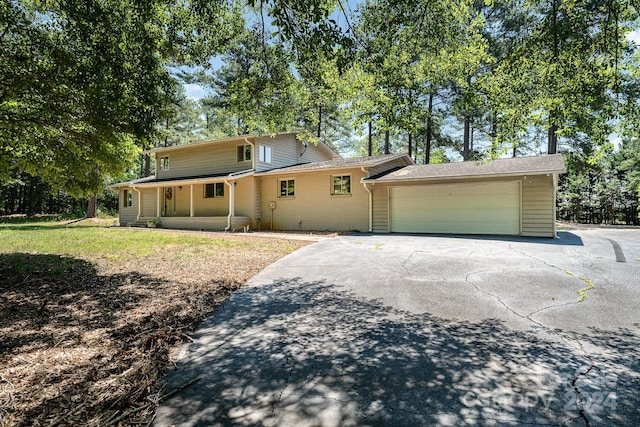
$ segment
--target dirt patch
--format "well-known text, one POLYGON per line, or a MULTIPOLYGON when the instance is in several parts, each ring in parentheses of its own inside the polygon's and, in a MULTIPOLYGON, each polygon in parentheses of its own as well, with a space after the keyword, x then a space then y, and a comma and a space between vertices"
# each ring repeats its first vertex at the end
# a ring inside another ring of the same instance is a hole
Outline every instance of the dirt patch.
MULTIPOLYGON (((275 241, 271 239, 268 245, 233 245, 205 253, 195 253, 188 245, 169 247, 151 257, 116 262, 96 256, 79 258, 60 255, 21 253, 0 253, 0 426, 64 425, 115 426, 148 424, 164 394, 159 380, 172 364, 172 351, 189 339, 189 335, 219 304, 248 279, 272 262, 307 243, 302 241, 275 241)), ((251 241, 251 237, 229 236, 230 242, 251 241)))

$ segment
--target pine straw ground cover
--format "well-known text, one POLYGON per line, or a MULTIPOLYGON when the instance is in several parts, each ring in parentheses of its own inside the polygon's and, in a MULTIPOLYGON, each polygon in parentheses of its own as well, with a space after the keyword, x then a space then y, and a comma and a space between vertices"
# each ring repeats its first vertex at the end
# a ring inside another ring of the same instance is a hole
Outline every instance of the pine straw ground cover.
POLYGON ((159 380, 172 365, 172 351, 189 338, 189 333, 231 293, 268 264, 306 244, 298 241, 259 238, 241 234, 217 234, 203 235, 155 230, 108 228, 87 220, 72 224, 48 224, 0 225, 0 426, 39 426, 78 425, 97 426, 144 425, 150 422, 157 405, 165 396, 159 380))

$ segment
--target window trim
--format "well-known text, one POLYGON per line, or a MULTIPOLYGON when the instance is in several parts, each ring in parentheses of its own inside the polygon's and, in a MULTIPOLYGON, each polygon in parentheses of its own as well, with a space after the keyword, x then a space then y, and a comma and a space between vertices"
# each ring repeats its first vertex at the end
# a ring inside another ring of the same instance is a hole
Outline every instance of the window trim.
POLYGON ((170 170, 170 166, 169 155, 160 157, 159 162, 159 167, 160 171, 168 171, 170 170), (165 161, 162 161, 166 159, 166 163, 165 161))
POLYGON ((351 196, 352 194, 352 187, 351 185, 352 181, 351 177, 352 178, 350 174, 347 174, 343 175, 331 175, 330 188, 330 192, 331 196, 351 196), (334 182, 336 178, 340 178, 341 180, 340 187, 344 186, 342 179, 347 178, 345 177, 349 177, 348 192, 336 192, 335 189, 335 182, 334 182))
POLYGON ((258 161, 262 163, 272 164, 272 147, 267 145, 262 144, 258 144, 258 161))
POLYGON ((278 198, 285 199, 290 199, 295 198, 296 194, 295 183, 295 178, 290 178, 292 179, 279 179, 278 182, 278 198), (288 194, 289 190, 289 182, 293 182, 293 194, 290 195, 288 194), (287 194, 283 195, 282 193, 283 187, 282 188, 282 183, 286 183, 287 194))
POLYGON ((236 151, 236 157, 237 163, 239 163, 248 162, 252 160, 252 156, 251 158, 252 152, 251 145, 249 144, 244 144, 242 145, 238 145, 236 151))
POLYGON ((224 198, 225 196, 224 192, 225 194, 224 188, 225 184, 222 182, 217 182, 213 183, 207 183, 203 184, 203 198, 207 199, 216 198, 224 198), (207 193, 207 188, 208 184, 213 186, 213 191, 212 196, 208 196, 207 193), (222 188, 222 195, 218 195, 217 190, 218 188, 222 188))

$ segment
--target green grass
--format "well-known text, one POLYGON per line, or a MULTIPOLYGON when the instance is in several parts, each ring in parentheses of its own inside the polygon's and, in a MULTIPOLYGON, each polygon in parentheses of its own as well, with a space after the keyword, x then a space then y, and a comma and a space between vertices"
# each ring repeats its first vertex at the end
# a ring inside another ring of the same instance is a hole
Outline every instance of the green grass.
POLYGON ((238 249, 267 248, 275 243, 267 241, 220 238, 183 233, 163 231, 152 231, 124 228, 112 228, 86 221, 72 223, 58 222, 13 224, 0 224, 0 253, 52 254, 76 257, 101 257, 115 261, 144 258, 159 254, 165 255, 169 252, 178 252, 180 258, 202 255, 224 249, 238 249))

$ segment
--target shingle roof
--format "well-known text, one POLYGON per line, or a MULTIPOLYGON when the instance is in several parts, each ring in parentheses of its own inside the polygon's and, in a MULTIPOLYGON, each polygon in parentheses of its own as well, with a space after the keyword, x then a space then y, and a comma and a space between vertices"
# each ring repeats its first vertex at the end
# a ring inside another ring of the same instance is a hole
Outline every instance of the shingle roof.
POLYGON ((222 181, 224 179, 235 179, 253 174, 254 170, 246 170, 240 171, 214 174, 191 176, 184 176, 178 177, 157 179, 153 176, 115 184, 111 185, 111 187, 129 186, 140 187, 154 187, 161 186, 158 184, 183 185, 196 184, 206 182, 222 181))
POLYGON ((563 157, 559 154, 549 155, 500 159, 491 161, 479 162, 472 161, 422 165, 411 165, 374 178, 366 179, 366 181, 400 181, 423 180, 432 180, 471 177, 498 176, 531 175, 553 173, 566 173, 563 157))
POLYGON ((335 169, 357 167, 371 167, 379 165, 395 159, 406 157, 408 163, 412 160, 405 154, 388 154, 374 156, 342 159, 342 158, 324 161, 307 163, 270 170, 256 174, 259 175, 264 175, 284 173, 295 172, 304 172, 327 169, 335 169))

